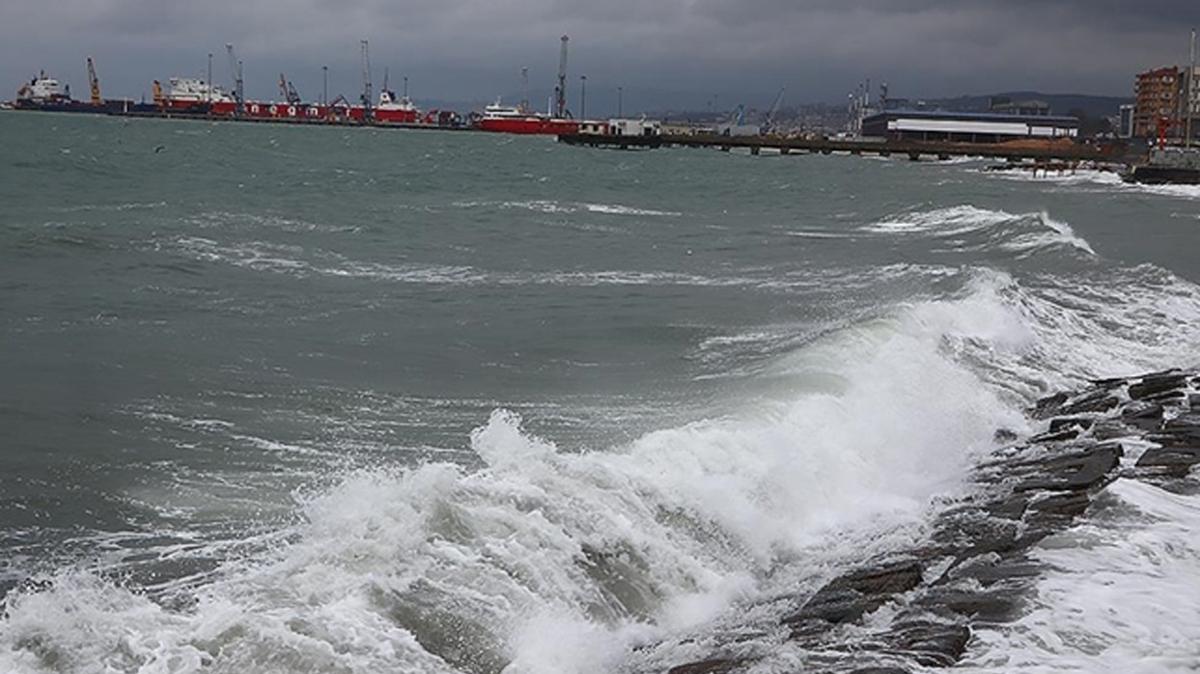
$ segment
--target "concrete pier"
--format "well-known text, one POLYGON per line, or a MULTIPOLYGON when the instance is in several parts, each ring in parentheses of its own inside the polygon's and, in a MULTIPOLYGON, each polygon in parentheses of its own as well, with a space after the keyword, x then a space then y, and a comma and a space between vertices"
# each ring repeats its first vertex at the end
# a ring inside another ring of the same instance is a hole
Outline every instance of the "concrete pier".
POLYGON ((613 136, 578 134, 558 136, 560 142, 573 145, 630 149, 643 149, 669 147, 716 148, 726 152, 733 148, 747 148, 752 155, 758 155, 763 148, 777 149, 780 154, 809 153, 889 156, 893 154, 905 155, 915 161, 925 158, 948 159, 952 157, 971 156, 1012 160, 1071 161, 1120 161, 1124 151, 1119 147, 1103 147, 1073 143, 1049 143, 1038 145, 1023 141, 1011 143, 968 143, 933 141, 842 139, 812 139, 759 136, 735 137, 711 135, 613 136))

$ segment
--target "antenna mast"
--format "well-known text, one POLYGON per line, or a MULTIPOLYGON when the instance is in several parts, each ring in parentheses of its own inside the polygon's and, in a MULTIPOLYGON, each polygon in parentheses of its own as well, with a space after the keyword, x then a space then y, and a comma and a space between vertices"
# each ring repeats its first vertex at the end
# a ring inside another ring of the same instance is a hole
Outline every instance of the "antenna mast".
POLYGON ((361 42, 364 90, 363 95, 364 117, 364 121, 369 121, 372 117, 372 88, 370 76, 370 67, 368 41, 364 39, 361 42))
MULTIPOLYGON (((234 48, 231 43, 227 43, 226 48, 231 72, 234 82, 234 95, 236 106, 236 113, 239 117, 243 112, 244 93, 243 72, 242 63, 236 59, 234 48)), ((210 92, 212 84, 209 82, 210 92)))
POLYGON ((568 36, 563 35, 561 39, 561 45, 559 69, 558 74, 558 82, 556 90, 556 103, 555 116, 559 118, 569 117, 569 112, 567 111, 566 94, 567 63, 568 53, 568 36))

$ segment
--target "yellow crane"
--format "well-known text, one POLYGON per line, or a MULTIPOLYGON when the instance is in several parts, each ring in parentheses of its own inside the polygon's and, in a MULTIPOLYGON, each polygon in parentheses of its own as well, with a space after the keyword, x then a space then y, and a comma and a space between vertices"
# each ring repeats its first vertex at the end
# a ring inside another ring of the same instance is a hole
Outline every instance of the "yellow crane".
POLYGON ((87 68, 90 87, 91 103, 97 106, 102 104, 100 85, 96 72, 93 59, 89 56, 87 59, 87 68))

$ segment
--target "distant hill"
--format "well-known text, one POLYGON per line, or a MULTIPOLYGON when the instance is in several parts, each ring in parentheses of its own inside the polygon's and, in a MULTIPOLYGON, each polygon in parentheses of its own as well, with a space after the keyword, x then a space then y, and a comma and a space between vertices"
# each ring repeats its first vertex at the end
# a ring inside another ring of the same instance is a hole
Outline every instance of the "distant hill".
POLYGON ((985 111, 989 109, 990 99, 994 96, 1007 97, 1013 101, 1020 101, 1033 99, 1044 101, 1051 106, 1051 113, 1057 115, 1066 115, 1072 110, 1082 110, 1088 117, 1101 117, 1114 116, 1119 113, 1119 106, 1134 101, 1129 97, 1100 96, 1076 94, 1055 94, 1030 91, 1014 91, 983 95, 966 95, 952 98, 926 99, 925 103, 948 110, 959 111, 985 111))

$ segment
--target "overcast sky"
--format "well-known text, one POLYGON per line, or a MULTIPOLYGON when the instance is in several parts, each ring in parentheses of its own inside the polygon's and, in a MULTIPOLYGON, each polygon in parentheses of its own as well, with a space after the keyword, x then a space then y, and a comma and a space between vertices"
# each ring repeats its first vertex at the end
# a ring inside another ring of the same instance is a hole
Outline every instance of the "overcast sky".
POLYGON ((786 85, 788 102, 841 102, 862 78, 888 82, 894 97, 928 97, 1022 89, 1067 93, 1130 95, 1134 73, 1147 67, 1186 62, 1189 28, 1200 23, 1200 0, 229 0, 0 0, 0 78, 6 99, 41 68, 71 84, 76 98, 86 95, 85 56, 95 56, 107 97, 148 95, 151 80, 180 75, 204 76, 208 52, 214 52, 214 81, 223 85, 230 79, 224 44, 232 41, 245 64, 247 97, 277 97, 276 80, 284 70, 306 99, 320 96, 322 64, 330 67, 330 93, 354 97, 360 89, 359 40, 369 39, 376 88, 388 66, 393 90, 407 74, 415 98, 477 101, 520 92, 520 67, 529 66, 532 88, 547 91, 554 85, 560 34, 571 35, 571 99, 578 99, 579 75, 587 74, 588 98, 598 108, 608 103, 618 85, 626 90, 626 111, 669 93, 683 105, 717 96, 724 108, 739 99, 767 96, 786 85))

